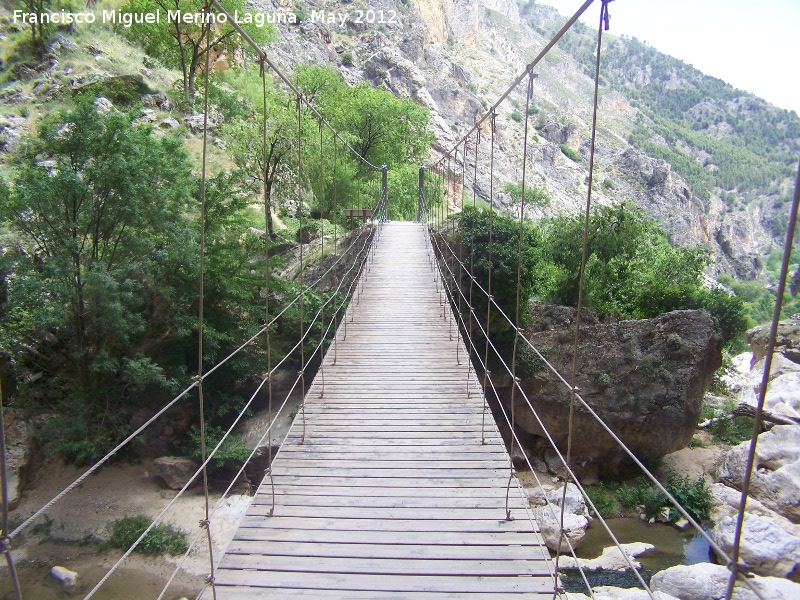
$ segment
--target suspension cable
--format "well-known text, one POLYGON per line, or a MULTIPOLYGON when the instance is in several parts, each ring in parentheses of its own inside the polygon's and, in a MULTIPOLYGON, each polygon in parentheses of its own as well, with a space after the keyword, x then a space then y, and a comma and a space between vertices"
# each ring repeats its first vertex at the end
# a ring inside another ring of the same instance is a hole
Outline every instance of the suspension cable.
MULTIPOLYGON (((488 401, 484 395, 487 388, 487 379, 490 375, 488 359, 489 355, 489 335, 491 322, 492 292, 493 239, 493 217, 494 197, 493 193, 494 171, 494 159, 496 124, 496 115, 494 107, 491 113, 490 125, 491 131, 490 160, 489 203, 488 266, 487 284, 488 288, 487 294, 486 337, 486 342, 484 354, 484 363, 485 367, 483 377, 484 403, 482 421, 482 443, 485 443, 485 424, 488 407, 488 401)), ((471 272, 471 287, 477 283, 474 276, 474 272, 471 272)), ((476 285, 482 290, 480 284, 476 285)))
MULTIPOLYGON (((581 572, 588 589, 592 590, 583 572, 583 568, 574 553, 574 550, 569 539, 565 537, 565 540, 576 561, 577 567, 581 572)), ((506 369, 510 375, 511 370, 503 360, 497 348, 490 342, 492 350, 506 369)), ((529 458, 523 454, 524 459, 541 489, 541 483, 530 462, 529 458)), ((498 405, 510 427, 512 421, 502 404, 498 405)), ((499 398, 499 394, 496 389, 493 381, 489 378, 489 385, 492 389, 495 396, 499 398)), ((552 504, 548 503, 548 509, 555 522, 557 517, 552 506, 552 504)), ((448 277, 444 278, 444 273, 442 273, 443 280, 450 281, 455 281, 455 277, 451 270, 448 277)), ((481 367, 486 371, 486 364, 481 360, 476 348, 476 356, 481 367)), ((434 240, 435 252, 438 250, 438 255, 443 256, 444 254, 438 246, 438 240, 434 240)), ((512 427, 511 434, 517 444, 521 444, 516 432, 512 427)), ((479 320, 476 320, 477 325, 485 335, 485 330, 479 320)), ((446 262, 437 261, 437 267, 441 269, 443 263, 446 268, 447 266, 446 262)), ((448 283, 447 286, 448 295, 452 298, 452 291, 448 283)), ((463 291, 455 286, 459 294, 463 296, 463 291)), ((473 346, 474 344, 470 337, 469 342, 473 346)), ((464 324, 463 317, 461 317, 461 323, 464 324)), ((508 496, 505 501, 508 502, 508 496)))
MULTIPOLYGON (((216 600, 216 588, 214 584, 214 574, 213 545, 210 525, 208 476, 206 466, 205 413, 203 387, 203 366, 204 302, 204 282, 206 227, 207 160, 210 55, 211 51, 210 38, 211 26, 206 24, 205 57, 203 134, 201 178, 200 260, 199 265, 198 331, 198 366, 196 379, 198 394, 201 459, 203 463, 202 476, 204 499, 204 519, 200 521, 200 527, 206 530, 209 554, 210 570, 207 580, 211 585, 213 599, 216 600)), ((210 5, 206 4, 202 10, 210 17, 210 5)), ((96 589, 105 581, 101 580, 96 589)))
MULTIPOLYGON (((265 323, 269 323, 269 312, 270 278, 271 274, 269 246, 271 241, 269 227, 271 210, 269 194, 267 188, 267 171, 269 167, 267 163, 267 98, 266 69, 265 62, 261 60, 260 69, 262 82, 263 116, 262 144, 264 177, 263 196, 265 211, 265 288, 264 292, 265 300, 265 323)), ((272 424, 273 395, 271 371, 272 353, 269 325, 265 329, 265 340, 267 359, 267 390, 268 422, 272 424)), ((274 513, 275 503, 275 488, 272 470, 272 463, 273 459, 271 437, 268 441, 268 463, 265 475, 269 478, 271 489, 271 506, 269 516, 274 513)))
MULTIPOLYGON (((582 251, 578 282, 578 297, 576 310, 571 377, 571 385, 568 416, 566 460, 571 463, 574 416, 575 395, 578 391, 577 382, 577 371, 581 321, 583 302, 586 264, 588 255, 588 235, 590 218, 594 169, 595 147, 598 108, 600 65, 601 61, 602 36, 604 28, 608 29, 608 0, 602 0, 598 29, 596 51, 593 104, 588 181, 588 187, 584 215, 584 225, 582 237, 582 251)), ((566 485, 563 493, 561 514, 562 532, 566 498, 566 485)), ((556 554, 556 568, 558 568, 560 553, 556 554)))
MULTIPOLYGON (((480 142, 480 136, 481 132, 478 128, 476 132, 474 165, 472 191, 472 215, 470 235, 470 278, 468 308, 469 308, 469 327, 466 333, 467 337, 472 335, 473 326, 472 322, 474 310, 473 299, 474 265, 474 249, 476 202, 478 153, 480 142)), ((467 366, 468 364, 467 381, 467 397, 470 398, 470 385, 472 365, 472 352, 473 346, 471 343, 468 349, 467 366)))
MULTIPOLYGON (((261 383, 241 410, 233 422, 203 463, 188 481, 145 530, 86 597, 90 598, 119 567, 122 563, 164 516, 178 499, 192 484, 202 471, 213 458, 238 424, 245 414, 266 382, 270 381, 273 374, 290 358, 297 348, 304 343, 310 329, 306 333, 292 348, 287 351, 283 359, 276 364, 268 374, 262 379, 261 383)), ((367 247, 369 236, 367 236, 362 247, 362 265, 368 254, 364 251, 367 247)), ((314 318, 312 325, 319 318, 322 308, 320 308, 314 318)), ((336 296, 332 294, 323 306, 333 301, 336 296)), ((350 284, 351 289, 355 282, 355 277, 350 284)), ((346 301, 346 298, 340 305, 340 310, 346 301)), ((342 277, 341 286, 346 279, 342 277)))
POLYGON ((747 463, 744 475, 734 537, 732 555, 727 565, 731 572, 726 593, 726 600, 731 599, 737 574, 747 582, 746 576, 750 569, 739 562, 741 541, 747 499, 749 492, 755 460, 758 439, 761 429, 764 406, 771 373, 773 353, 775 346, 783 299, 785 292, 798 215, 798 208, 800 204, 800 167, 798 167, 794 196, 788 225, 779 282, 765 357, 765 362, 754 419, 753 430, 748 450, 747 463))
MULTIPOLYGON (((612 438, 615 442, 631 459, 650 481, 664 494, 667 499, 708 543, 715 552, 722 560, 729 561, 728 555, 684 508, 680 504, 675 498, 618 436, 582 397, 580 393, 576 391, 575 398, 578 402, 598 423, 612 438)), ((572 386, 527 337, 523 336, 522 339, 559 381, 570 391, 572 386)), ((513 326, 513 322, 493 298, 489 302, 507 322, 513 326)), ((761 598, 757 589, 748 578, 742 581, 757 595, 761 598)), ((476 281, 476 288, 486 296, 486 290, 476 281)), ((454 253, 453 249, 443 240, 444 246, 450 253, 454 253)), ((521 395, 526 398, 524 391, 520 388, 521 395)), ((560 456, 560 460, 564 463, 564 458, 560 456)), ((467 268, 462 263, 461 268, 467 268)), ((529 402, 529 408, 533 409, 529 402)), ((565 466, 569 473, 569 468, 565 466)))
MULTIPOLYGON (((525 191, 528 156, 528 139, 529 111, 534 75, 529 71, 529 76, 526 95, 526 107, 524 125, 521 194, 520 202, 517 259, 516 304, 516 311, 514 327, 514 338, 512 354, 512 388, 510 405, 512 421, 511 428, 515 429, 515 391, 519 380, 517 376, 517 355, 519 339, 522 335, 521 324, 521 278, 524 223, 525 191)), ((510 512, 508 508, 508 498, 510 487, 514 472, 513 463, 514 439, 512 436, 511 449, 509 454, 510 470, 509 479, 506 494, 507 516, 510 520, 510 512)))

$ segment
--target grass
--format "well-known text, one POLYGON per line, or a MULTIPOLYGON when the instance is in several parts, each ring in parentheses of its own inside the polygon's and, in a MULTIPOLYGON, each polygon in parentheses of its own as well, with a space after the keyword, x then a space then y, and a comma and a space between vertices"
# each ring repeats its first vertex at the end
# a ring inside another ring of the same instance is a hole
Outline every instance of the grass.
MULTIPOLYGON (((136 548, 136 551, 146 555, 159 555, 168 554, 172 556, 183 554, 188 548, 186 533, 167 524, 157 524, 144 538, 136 548)), ((150 518, 143 515, 122 518, 114 522, 111 537, 101 545, 101 549, 109 547, 127 550, 141 535, 152 522, 150 518)))
MULTIPOLYGON (((656 517, 666 508, 670 508, 670 521, 675 522, 682 516, 672 505, 667 498, 650 480, 643 476, 627 482, 603 482, 586 488, 587 493, 603 518, 643 514, 648 518, 656 517)), ((710 494, 703 476, 693 481, 686 477, 680 477, 671 469, 662 484, 694 519, 701 521, 707 519, 710 508, 710 494)))

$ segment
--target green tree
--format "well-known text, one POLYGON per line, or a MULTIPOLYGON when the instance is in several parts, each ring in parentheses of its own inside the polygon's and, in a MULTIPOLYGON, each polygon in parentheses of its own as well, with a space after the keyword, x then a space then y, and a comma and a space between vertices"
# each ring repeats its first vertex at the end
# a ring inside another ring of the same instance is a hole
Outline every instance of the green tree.
POLYGON ((305 96, 311 98, 322 114, 336 129, 346 136, 348 141, 359 154, 377 166, 386 164, 391 167, 409 162, 420 164, 425 160, 434 136, 428 128, 429 110, 408 99, 398 98, 388 91, 374 88, 366 82, 349 87, 335 70, 325 67, 306 67, 298 70, 297 84, 305 96))
MULTIPOLYGON (((706 310, 710 315, 725 344, 729 344, 744 332, 747 323, 742 300, 719 289, 705 289, 702 284, 702 273, 708 261, 708 251, 701 246, 687 247, 673 247, 667 242, 665 233, 639 209, 628 202, 611 207, 598 207, 590 216, 587 241, 587 259, 584 277, 584 304, 593 308, 600 314, 614 313, 624 318, 651 318, 672 310, 687 309, 706 310)), ((554 275, 533 293, 552 302, 573 306, 577 304, 583 233, 583 219, 579 217, 558 217, 543 221, 543 271, 554 275)))
POLYGON ((36 138, 28 140, 16 165, 18 174, 12 186, 0 190, 0 211, 37 259, 35 265, 19 265, 20 278, 13 278, 9 291, 9 312, 2 321, 3 338, 17 337, 17 347, 37 348, 43 335, 51 342, 46 345, 55 358, 46 365, 50 374, 69 386, 72 395, 90 415, 90 407, 99 403, 106 409, 95 411, 92 418, 103 420, 112 406, 148 385, 170 385, 167 376, 149 355, 175 326, 170 288, 159 285, 173 260, 183 256, 186 240, 193 238, 183 215, 189 207, 191 180, 186 155, 177 139, 167 136, 155 139, 147 125, 132 126, 133 115, 114 111, 99 115, 91 99, 86 98, 72 108, 44 120, 36 138), (43 295, 27 305, 38 293, 43 295))
MULTIPOLYGON (((211 63, 223 54, 231 61, 241 47, 246 54, 252 52, 247 44, 243 44, 238 33, 229 22, 222 23, 215 18, 219 13, 213 12, 208 16, 203 13, 205 5, 204 0, 128 0, 120 10, 125 14, 161 12, 162 20, 157 23, 134 23, 130 27, 118 26, 118 31, 134 42, 141 44, 147 53, 163 60, 166 66, 182 69, 185 100, 190 101, 194 92, 197 73, 203 71, 207 50, 212 49, 211 63), (178 18, 167 19, 170 11, 201 16, 188 22, 178 18), (207 34, 210 38, 206 45, 207 34)), ((276 39, 276 31, 272 25, 264 23, 260 26, 255 22, 243 23, 242 27, 254 41, 260 44, 276 39)), ((244 0, 222 0, 221 5, 232 15, 238 11, 240 17, 246 13, 244 0)))
POLYGON ((270 238, 274 236, 273 211, 281 206, 276 206, 276 193, 281 186, 285 189, 293 183, 296 170, 297 124, 294 103, 278 91, 271 90, 268 95, 266 119, 266 138, 264 134, 263 102, 254 113, 258 119, 242 119, 225 126, 223 130, 228 151, 238 167, 244 170, 258 184, 264 195, 268 234, 270 238))

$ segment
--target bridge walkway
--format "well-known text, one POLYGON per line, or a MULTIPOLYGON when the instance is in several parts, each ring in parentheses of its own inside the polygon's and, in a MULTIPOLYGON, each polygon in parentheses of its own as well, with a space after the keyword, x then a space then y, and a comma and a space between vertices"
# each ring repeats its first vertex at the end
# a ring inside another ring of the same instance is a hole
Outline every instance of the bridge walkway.
POLYGON ((490 412, 486 419, 486 444, 481 443, 483 398, 474 370, 469 378, 464 347, 437 291, 421 225, 410 223, 385 224, 359 300, 352 300, 346 329, 340 324, 336 348, 328 351, 321 371, 306 394, 304 440, 301 414, 297 416, 287 439, 272 462, 277 506, 270 517, 271 489, 268 478, 263 482, 221 562, 215 580, 219 599, 286 598, 416 598, 553 597, 552 565, 515 481, 511 490, 512 521, 504 517, 509 458, 490 412))

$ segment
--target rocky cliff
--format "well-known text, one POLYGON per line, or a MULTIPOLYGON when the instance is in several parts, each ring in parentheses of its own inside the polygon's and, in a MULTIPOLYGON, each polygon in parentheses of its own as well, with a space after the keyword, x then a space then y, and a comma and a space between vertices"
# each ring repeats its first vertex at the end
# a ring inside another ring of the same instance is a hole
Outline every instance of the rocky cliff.
MULTIPOLYGON (((758 99, 723 84, 634 41, 609 37, 609 57, 601 75, 600 108, 594 200, 603 204, 631 198, 664 226, 675 244, 707 244, 715 260, 714 269, 743 279, 764 278, 761 257, 783 233, 789 183, 782 165, 764 185, 747 185, 703 175, 731 168, 698 147, 713 138, 736 146, 741 123, 765 118, 763 145, 778 131, 785 132, 776 146, 781 152, 800 147, 800 122, 795 114, 777 110, 758 99), (695 120, 663 133, 659 114, 647 107, 647 94, 661 84, 695 98, 690 111, 679 111, 695 120), (722 85, 709 91, 706 80, 722 85)), ((436 136, 436 153, 452 147, 498 97, 566 20, 550 7, 507 0, 379 0, 369 4, 312 0, 302 3, 304 19, 299 25, 281 25, 280 38, 270 51, 289 71, 297 60, 335 65, 350 83, 365 80, 429 107, 436 136), (322 12, 344 16, 335 22, 311 21, 322 12)), ((579 25, 537 66, 531 120, 537 131, 529 140, 533 165, 529 173, 533 184, 547 191, 553 200, 548 208, 531 207, 530 214, 573 211, 585 202, 591 117, 593 32, 579 25), (578 153, 582 160, 573 162, 560 151, 561 143, 578 153)), ((505 208, 511 200, 503 190, 504 183, 520 181, 523 94, 516 89, 498 111, 494 203, 505 208)), ((479 197, 489 198, 488 139, 484 136, 480 145, 475 188, 479 197)), ((256 7, 271 11, 287 3, 283 0, 255 0, 256 7)), ((472 187, 473 156, 469 155, 466 188, 472 187)), ((775 161, 787 161, 782 153, 775 161)))

